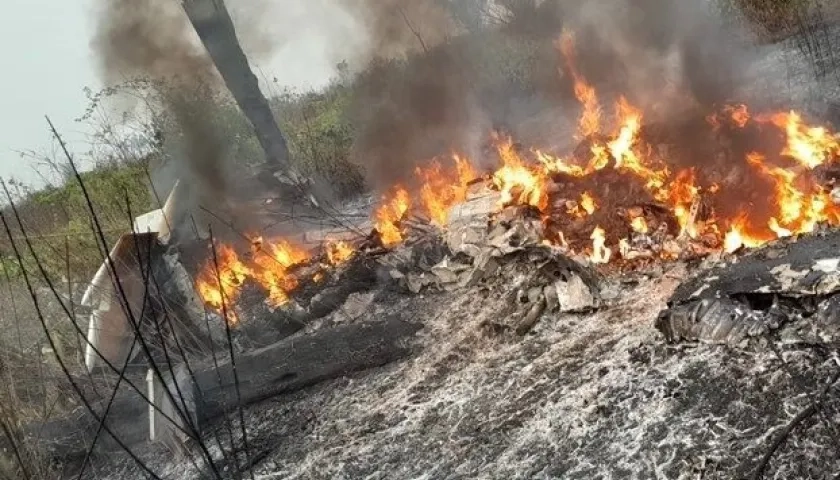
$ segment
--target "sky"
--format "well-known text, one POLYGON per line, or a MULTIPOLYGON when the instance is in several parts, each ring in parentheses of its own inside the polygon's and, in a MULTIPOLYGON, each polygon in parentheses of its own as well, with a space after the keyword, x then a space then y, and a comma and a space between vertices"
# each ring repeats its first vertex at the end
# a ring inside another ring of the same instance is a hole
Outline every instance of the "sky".
MULTIPOLYGON (((0 57, 3 61, 0 77, 0 178, 12 178, 37 185, 43 181, 33 167, 33 160, 21 158, 19 151, 53 152, 54 147, 44 116, 49 115, 75 155, 81 155, 89 150, 85 142, 90 128, 73 120, 83 115, 88 102, 83 89, 88 87, 95 91, 101 88, 90 43, 95 27, 94 6, 98 0, 3 0, 3 13, 0 17, 0 57)), ((362 47, 364 40, 354 34, 361 30, 350 16, 335 9, 331 0, 228 0, 246 50, 253 44, 255 52, 250 58, 260 76, 272 80, 271 89, 287 87, 301 89, 316 88, 328 82, 335 73, 335 65, 362 47), (260 9, 239 6, 261 4, 260 9)))
POLYGON ((48 114, 74 150, 83 150, 85 137, 83 126, 73 121, 83 114, 87 103, 83 87, 99 88, 89 49, 89 38, 92 24, 90 13, 93 0, 3 0, 3 13, 0 17, 0 57, 2 61, 2 73, 0 77, 0 177, 7 179, 11 178, 36 183, 40 179, 32 167, 32 162, 21 158, 17 151, 30 150, 46 151, 52 146, 44 116, 48 114))

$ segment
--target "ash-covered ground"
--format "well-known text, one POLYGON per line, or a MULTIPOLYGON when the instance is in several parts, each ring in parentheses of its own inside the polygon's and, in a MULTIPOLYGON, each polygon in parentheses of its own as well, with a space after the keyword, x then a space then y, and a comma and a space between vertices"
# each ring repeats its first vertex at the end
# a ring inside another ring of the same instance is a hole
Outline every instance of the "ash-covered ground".
MULTIPOLYGON (((506 479, 547 478, 722 479, 749 478, 791 421, 814 402, 832 374, 840 368, 832 351, 834 338, 823 344, 791 343, 773 335, 730 346, 691 344, 667 345, 653 323, 672 292, 688 274, 686 265, 672 265, 652 275, 623 276, 606 307, 590 314, 545 315, 528 335, 519 336, 504 327, 504 312, 510 312, 509 277, 503 274, 460 292, 409 296, 381 293, 368 305, 374 294, 355 295, 331 320, 338 322, 368 322, 394 313, 423 325, 406 360, 322 384, 248 408, 245 417, 256 479, 434 479, 467 478, 506 479)), ((832 478, 840 469, 840 444, 836 426, 840 420, 840 403, 836 387, 815 413, 793 428, 767 464, 765 478, 832 478)), ((187 459, 150 451, 142 455, 162 478, 203 478, 187 459)), ((128 459, 108 478, 134 478, 137 469, 128 459)), ((221 420, 216 432, 226 445, 231 433, 221 420)), ((242 445, 235 414, 230 415, 236 444, 242 445)))

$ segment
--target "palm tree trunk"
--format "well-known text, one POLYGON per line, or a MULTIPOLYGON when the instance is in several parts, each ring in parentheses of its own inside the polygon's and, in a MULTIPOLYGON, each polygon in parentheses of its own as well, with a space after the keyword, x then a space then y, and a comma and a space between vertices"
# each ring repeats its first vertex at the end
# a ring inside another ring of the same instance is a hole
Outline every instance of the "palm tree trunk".
POLYGON ((246 56, 238 41, 233 23, 223 0, 183 0, 183 8, 229 90, 240 108, 253 125, 259 142, 265 153, 267 165, 277 173, 292 180, 297 184, 297 177, 293 171, 287 141, 277 124, 266 98, 260 90, 257 78, 251 69, 246 56))

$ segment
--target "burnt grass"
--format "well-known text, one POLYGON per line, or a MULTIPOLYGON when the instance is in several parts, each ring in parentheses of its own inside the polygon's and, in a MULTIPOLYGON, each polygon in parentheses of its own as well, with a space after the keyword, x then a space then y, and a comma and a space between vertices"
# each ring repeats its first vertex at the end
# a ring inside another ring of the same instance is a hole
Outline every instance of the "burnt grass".
MULTIPOLYGON (((376 369, 351 375, 252 406, 244 412, 256 478, 312 479, 353 478, 478 478, 497 479, 555 478, 716 479, 753 478, 756 468, 794 417, 812 404, 838 366, 832 358, 832 346, 784 342, 776 336, 755 339, 736 347, 695 344, 667 345, 652 323, 687 270, 678 264, 656 278, 621 287, 621 295, 608 307, 592 314, 544 316, 531 333, 523 337, 486 328, 504 309, 506 285, 495 279, 464 291, 410 296, 389 292, 377 294, 366 322, 392 314, 424 324, 408 359, 376 369)), ((764 478, 831 478, 840 468, 837 430, 840 404, 835 387, 817 410, 792 429, 767 462, 764 478)), ((202 478, 186 461, 153 449, 143 455, 163 478, 202 478)), ((133 478, 135 467, 126 459, 99 469, 100 478, 133 478)), ((212 427, 229 452, 230 436, 224 420, 212 427)), ((206 432, 208 446, 215 443, 213 429, 206 432)), ((241 447, 238 428, 234 428, 234 445, 241 447)), ((229 474, 235 471, 218 456, 229 474)))

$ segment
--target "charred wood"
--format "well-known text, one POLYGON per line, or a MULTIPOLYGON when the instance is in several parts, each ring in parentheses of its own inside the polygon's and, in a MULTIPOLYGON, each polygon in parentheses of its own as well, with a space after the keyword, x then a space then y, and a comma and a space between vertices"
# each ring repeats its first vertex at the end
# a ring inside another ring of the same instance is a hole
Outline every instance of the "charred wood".
MULTIPOLYGON (((236 360, 240 380, 239 387, 243 405, 252 404, 280 394, 292 392, 320 382, 345 375, 357 371, 384 365, 406 356, 410 350, 404 343, 421 327, 398 318, 391 318, 382 322, 341 326, 309 334, 292 337, 269 347, 238 356, 236 360)), ((219 366, 219 372, 211 365, 194 367, 195 377, 181 387, 182 391, 194 391, 196 400, 196 416, 201 424, 237 407, 231 363, 227 362, 219 366)))
MULTIPOLYGON (((236 357, 236 366, 240 381, 239 385, 243 406, 282 394, 296 391, 309 386, 354 372, 384 365, 404 357, 411 351, 406 342, 421 327, 397 318, 392 318, 379 322, 347 325, 289 338, 274 345, 236 357)), ((201 423, 205 423, 235 408, 237 403, 231 362, 227 361, 219 365, 219 371, 210 363, 192 365, 195 377, 188 376, 182 368, 176 368, 175 380, 178 384, 180 394, 169 379, 167 385, 179 406, 182 394, 187 402, 188 414, 201 423)), ((67 416, 27 425, 21 429, 29 446, 49 458, 66 461, 83 458, 92 442, 99 424, 86 409, 79 408, 67 416)), ((149 404, 134 390, 124 385, 119 390, 110 409, 107 424, 126 446, 136 447, 149 441, 149 404)), ((118 451, 119 447, 107 433, 103 433, 94 452, 101 454, 118 451)), ((178 419, 178 415, 165 394, 157 392, 155 396, 158 407, 172 419, 178 419)), ((157 415, 163 429, 156 435, 162 440, 171 439, 174 428, 164 434, 168 422, 157 415)), ((96 411, 105 411, 104 402, 93 405, 96 411)), ((144 386, 146 381, 132 378, 133 385, 144 386)), ((186 441, 180 430, 177 435, 186 441)))

